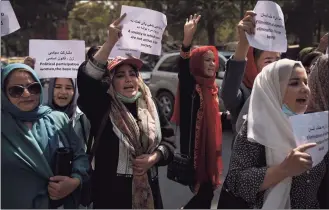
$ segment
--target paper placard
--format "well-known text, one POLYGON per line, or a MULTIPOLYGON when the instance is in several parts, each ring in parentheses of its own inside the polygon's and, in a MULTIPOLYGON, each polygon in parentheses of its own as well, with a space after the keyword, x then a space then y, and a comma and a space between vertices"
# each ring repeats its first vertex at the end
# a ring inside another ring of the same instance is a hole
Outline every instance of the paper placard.
POLYGON ((122 22, 123 28, 122 32, 123 36, 119 39, 123 48, 136 49, 140 51, 145 53, 157 55, 161 55, 162 39, 163 32, 164 32, 167 25, 167 20, 166 16, 162 13, 152 10, 143 8, 127 6, 123 5, 121 9, 121 15, 126 13, 127 15, 122 22))
POLYGON ((1 36, 4 36, 14 32, 21 28, 20 27, 20 26, 17 19, 11 4, 10 1, 0 1, 1 11, 1 36))
POLYGON ((29 40, 29 56, 36 59, 35 69, 37 73, 40 78, 52 78, 56 77, 71 78, 77 78, 77 70, 81 63, 85 61, 85 41, 77 40, 29 40))
POLYGON ((321 162, 328 151, 329 140, 328 139, 328 110, 323 112, 319 112, 307 114, 300 115, 296 115, 289 118, 292 126, 297 146, 307 143, 317 143, 318 145, 312 148, 305 151, 312 156, 313 166, 315 166, 321 162))
POLYGON ((127 54, 129 54, 134 57, 136 58, 140 58, 141 54, 141 52, 137 50, 133 49, 126 48, 122 47, 120 39, 112 49, 109 58, 112 59, 118 56, 125 57, 127 58, 128 57, 127 54))
POLYGON ((276 52, 287 52, 287 40, 284 20, 284 16, 280 6, 274 2, 268 1, 258 1, 253 11, 256 13, 255 19, 256 23, 255 30, 255 35, 250 35, 246 33, 247 38, 250 46, 262 50, 276 52))

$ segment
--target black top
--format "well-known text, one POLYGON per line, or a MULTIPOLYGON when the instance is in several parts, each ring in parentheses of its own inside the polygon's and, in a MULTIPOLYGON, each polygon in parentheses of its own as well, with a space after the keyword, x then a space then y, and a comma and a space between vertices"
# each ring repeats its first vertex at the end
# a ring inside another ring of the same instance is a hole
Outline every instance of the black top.
MULTIPOLYGON (((132 199, 132 177, 118 176, 117 174, 117 170, 119 154, 119 139, 113 131, 113 124, 109 119, 100 138, 99 143, 95 152, 95 170, 92 177, 93 183, 93 190, 92 194, 95 208, 124 208, 128 209, 132 207, 131 201, 132 199)), ((110 96, 107 92, 108 88, 106 85, 102 84, 100 80, 96 80, 85 73, 86 61, 79 68, 77 80, 79 92, 78 104, 80 108, 86 115, 90 121, 91 125, 91 131, 94 137, 104 116, 107 112, 110 106, 110 96)), ((163 154, 163 158, 157 163, 157 166, 167 165, 172 159, 175 147, 174 140, 174 132, 171 126, 166 119, 162 112, 158 109, 160 120, 162 136, 162 140, 160 144, 167 154, 167 159, 163 154)), ((136 105, 131 104, 126 106, 127 108, 136 118, 137 112, 136 105)), ((150 180, 152 191, 154 194, 154 186, 152 185, 152 181, 157 181, 157 176, 155 180, 150 180)), ((158 195, 154 195, 155 200, 158 195)))
MULTIPOLYGON (((251 142, 247 140, 247 122, 246 120, 237 136, 234 146, 228 173, 226 179, 228 188, 237 196, 242 198, 249 203, 250 208, 261 208, 263 204, 264 192, 259 192, 260 187, 263 182, 267 169, 266 163, 265 148, 264 146, 258 143, 251 142)), ((327 154, 324 160, 316 166, 299 176, 293 177, 290 194, 291 208, 298 209, 305 209, 318 208, 326 201, 320 198, 321 193, 318 193, 320 186, 325 183, 325 174, 328 170, 329 160, 329 155, 327 154)))
MULTIPOLYGON (((179 70, 178 76, 179 80, 180 107, 180 149, 182 154, 189 155, 193 158, 194 156, 195 132, 196 114, 200 107, 200 98, 199 94, 195 91, 196 83, 194 77, 190 74, 189 63, 190 59, 185 59, 181 57, 178 62, 179 70), (189 148, 190 150, 191 153, 189 153, 189 148)), ((186 48, 182 47, 182 52, 189 52, 190 47, 186 48)))

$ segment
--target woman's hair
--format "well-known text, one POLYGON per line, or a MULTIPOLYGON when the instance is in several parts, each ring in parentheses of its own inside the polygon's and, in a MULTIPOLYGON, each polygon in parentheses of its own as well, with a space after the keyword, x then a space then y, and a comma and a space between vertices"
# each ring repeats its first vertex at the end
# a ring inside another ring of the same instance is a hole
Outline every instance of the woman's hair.
POLYGON ((92 58, 97 52, 99 49, 99 47, 97 46, 94 46, 90 47, 86 54, 86 60, 88 60, 92 58))
POLYGON ((265 51, 256 48, 253 49, 253 54, 255 62, 258 62, 256 61, 260 58, 261 54, 265 51))
POLYGON ((108 87, 110 85, 111 81, 110 82, 111 78, 111 74, 115 74, 116 70, 120 68, 120 67, 124 65, 128 65, 133 69, 137 76, 137 77, 139 76, 139 72, 136 66, 135 66, 131 64, 126 63, 122 63, 120 64, 114 68, 111 72, 107 70, 102 79, 102 85, 108 87))
POLYGON ((26 72, 30 74, 31 73, 26 70, 21 68, 20 69, 16 69, 8 74, 9 75, 5 78, 4 83, 4 90, 6 90, 6 88, 9 82, 9 80, 14 72, 26 72))
POLYGON ((301 61, 304 66, 306 67, 310 67, 314 60, 320 56, 322 55, 322 53, 317 51, 312 51, 314 52, 311 52, 303 57, 301 61))

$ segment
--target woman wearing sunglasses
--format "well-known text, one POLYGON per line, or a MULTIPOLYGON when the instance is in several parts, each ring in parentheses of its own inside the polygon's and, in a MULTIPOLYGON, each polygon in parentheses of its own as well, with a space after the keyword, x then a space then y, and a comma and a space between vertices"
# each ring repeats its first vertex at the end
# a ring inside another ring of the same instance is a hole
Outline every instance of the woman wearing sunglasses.
POLYGON ((88 177, 87 171, 89 167, 87 155, 86 157, 83 146, 69 123, 69 119, 64 113, 55 111, 48 107, 42 105, 42 89, 41 84, 34 70, 25 64, 10 64, 1 71, 2 87, 1 108, 1 164, 2 170, 1 172, 2 208, 14 208, 18 209, 29 208, 50 208, 54 201, 58 201, 66 208, 76 208, 79 194, 79 187, 88 177), (56 151, 62 147, 70 147, 73 152, 73 156, 71 164, 72 170, 70 176, 55 176, 54 164, 56 151))

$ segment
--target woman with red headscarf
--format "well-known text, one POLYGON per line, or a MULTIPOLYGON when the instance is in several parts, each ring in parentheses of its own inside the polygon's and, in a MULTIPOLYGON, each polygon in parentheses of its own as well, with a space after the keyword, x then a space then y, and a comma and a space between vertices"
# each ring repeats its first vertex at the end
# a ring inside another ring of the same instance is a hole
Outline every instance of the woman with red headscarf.
POLYGON ((215 81, 216 73, 219 67, 218 53, 215 47, 211 46, 198 47, 190 52, 190 48, 197 24, 201 16, 192 15, 186 21, 184 28, 184 39, 179 62, 179 87, 176 95, 174 111, 172 122, 176 123, 180 128, 180 145, 181 153, 190 157, 191 167, 194 172, 193 179, 189 184, 191 189, 195 195, 184 208, 195 208, 206 209, 210 208, 214 190, 220 185, 220 178, 222 171, 222 159, 221 155, 222 139, 222 130, 219 107, 218 94, 218 88, 215 81))
POLYGON ((279 59, 280 59, 280 54, 276 52, 264 51, 250 47, 245 33, 251 34, 255 34, 255 18, 256 14, 252 11, 247 11, 244 18, 239 23, 237 27, 238 29, 239 40, 233 57, 229 59, 226 65, 226 71, 222 85, 221 94, 225 107, 231 113, 231 122, 233 127, 233 131, 238 132, 240 127, 242 116, 247 113, 249 104, 246 100, 249 98, 254 81, 259 72, 267 65, 279 59))

